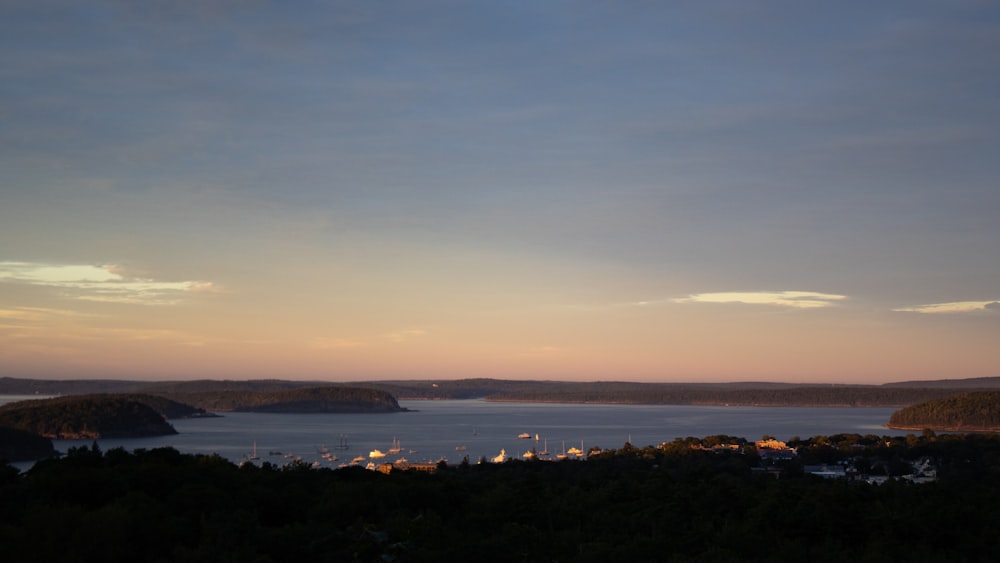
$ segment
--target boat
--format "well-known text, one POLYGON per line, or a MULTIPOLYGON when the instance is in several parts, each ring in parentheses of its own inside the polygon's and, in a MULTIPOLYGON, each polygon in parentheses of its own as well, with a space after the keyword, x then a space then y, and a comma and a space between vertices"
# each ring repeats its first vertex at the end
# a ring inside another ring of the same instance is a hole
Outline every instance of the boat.
POLYGON ((562 452, 556 454, 557 459, 563 460, 568 458, 565 448, 565 441, 563 441, 562 444, 562 452))
POLYGON ((369 458, 374 459, 383 458, 387 455, 376 448, 369 453, 369 458))
POLYGON ((344 450, 349 449, 347 439, 345 434, 341 434, 340 437, 340 441, 338 446, 336 446, 336 449, 339 449, 344 450))
POLYGON ((246 455, 245 460, 248 461, 252 461, 259 460, 259 457, 257 453, 257 448, 256 443, 254 440, 251 452, 246 455))
POLYGON ((544 443, 543 450, 537 454, 540 456, 545 456, 549 455, 549 453, 547 449, 547 437, 544 441, 544 443))
POLYGON ((530 439, 531 437, 531 435, 529 433, 526 432, 518 434, 517 438, 520 439, 530 439))
POLYGON ((532 450, 530 450, 521 455, 523 456, 522 457, 529 460, 531 459, 535 459, 537 454, 532 450))
POLYGON ((352 464, 358 464, 362 463, 366 461, 366 458, 363 456, 358 456, 354 458, 353 457, 352 464))
POLYGON ((502 463, 507 460, 505 449, 502 448, 500 451, 500 454, 492 458, 492 462, 497 463, 502 463))
POLYGON ((401 452, 401 449, 399 440, 395 437, 393 439, 393 445, 388 451, 389 454, 397 454, 401 452))
POLYGON ((457 451, 466 451, 466 446, 462 445, 458 446, 456 446, 455 449, 457 451))
POLYGON ((581 457, 584 455, 583 446, 583 442, 581 439, 581 448, 572 447, 566 452, 569 454, 577 457, 581 457))

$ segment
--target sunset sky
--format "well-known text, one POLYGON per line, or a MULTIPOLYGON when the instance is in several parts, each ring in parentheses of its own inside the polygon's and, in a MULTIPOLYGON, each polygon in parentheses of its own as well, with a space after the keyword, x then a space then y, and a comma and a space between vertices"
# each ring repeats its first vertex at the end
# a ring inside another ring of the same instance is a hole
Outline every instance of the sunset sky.
POLYGON ((871 2, 339 1, 32 1, 0 3, 0 376, 49 378, 358 380, 485 377, 532 379, 711 382, 753 380, 842 383, 1000 376, 1000 4, 976 0, 871 2))

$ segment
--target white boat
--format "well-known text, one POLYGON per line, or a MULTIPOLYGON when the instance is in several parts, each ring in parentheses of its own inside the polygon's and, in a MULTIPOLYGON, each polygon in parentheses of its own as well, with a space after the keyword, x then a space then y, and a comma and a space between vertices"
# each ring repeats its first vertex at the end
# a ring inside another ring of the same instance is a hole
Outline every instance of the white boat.
POLYGON ((530 439, 531 437, 531 435, 529 433, 525 432, 520 434, 516 437, 519 439, 530 439))
POLYGON ((530 450, 521 455, 526 459, 535 459, 537 454, 534 451, 530 450))
POLYGON ((497 463, 502 463, 507 460, 505 449, 502 448, 499 455, 498 455, 493 458, 492 457, 492 462, 497 463))
POLYGON ((545 456, 549 455, 549 453, 547 449, 547 437, 544 442, 543 450, 537 454, 540 456, 545 456))
POLYGON ((369 458, 374 459, 383 458, 387 455, 386 454, 377 449, 373 450, 369 453, 369 458))
POLYGON ((394 437, 393 440, 393 445, 388 451, 389 454, 397 454, 401 452, 401 448, 400 443, 398 439, 394 437))
POLYGON ((562 444, 562 452, 557 454, 556 455, 557 459, 561 459, 559 460, 565 459, 568 457, 565 449, 565 441, 563 441, 562 444))

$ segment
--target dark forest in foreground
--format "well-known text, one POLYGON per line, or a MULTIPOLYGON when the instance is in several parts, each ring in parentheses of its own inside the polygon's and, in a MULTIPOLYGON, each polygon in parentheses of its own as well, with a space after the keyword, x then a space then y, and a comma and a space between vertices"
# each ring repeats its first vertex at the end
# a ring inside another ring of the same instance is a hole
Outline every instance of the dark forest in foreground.
POLYGON ((6 561, 235 561, 610 561, 979 561, 992 560, 1000 546, 994 523, 1000 520, 1000 438, 996 435, 937 435, 926 433, 897 438, 850 436, 821 437, 801 442, 797 458, 768 472, 759 470, 763 458, 753 451, 712 451, 694 446, 708 442, 688 439, 656 447, 625 447, 584 461, 526 462, 440 467, 436 472, 394 471, 387 475, 362 469, 316 470, 304 465, 239 467, 219 457, 185 455, 168 448, 143 451, 75 449, 62 459, 42 461, 25 474, 0 465, 0 539, 6 561), (803 471, 804 463, 850 459, 885 465, 889 475, 918 457, 934 460, 939 479, 921 484, 892 479, 878 486, 858 480, 820 478, 803 471))

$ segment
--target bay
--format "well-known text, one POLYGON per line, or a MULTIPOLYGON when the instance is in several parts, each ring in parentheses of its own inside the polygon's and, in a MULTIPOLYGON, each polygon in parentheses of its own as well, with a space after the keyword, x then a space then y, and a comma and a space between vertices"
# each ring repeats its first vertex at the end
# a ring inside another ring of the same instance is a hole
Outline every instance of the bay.
MULTIPOLYGON (((260 461, 281 465, 296 458, 325 467, 337 467, 359 456, 367 460, 374 449, 387 453, 397 439, 401 450, 398 454, 388 455, 381 461, 437 462, 458 463, 466 456, 473 464, 483 458, 491 459, 503 449, 508 457, 519 457, 533 448, 541 452, 546 446, 552 457, 566 448, 620 448, 628 441, 637 446, 656 445, 689 436, 700 437, 722 434, 756 440, 766 435, 781 439, 843 433, 899 435, 883 427, 896 408, 695 406, 681 405, 632 405, 532 403, 467 400, 402 401, 398 401, 408 412, 377 414, 315 414, 223 413, 222 417, 172 420, 178 435, 133 439, 97 439, 99 448, 149 449, 170 446, 184 453, 220 455, 237 463, 255 449, 260 461), (518 439, 520 433, 528 433, 530 439, 518 439), (345 440, 347 449, 339 448, 345 440)), ((55 440, 55 449, 64 452, 71 447, 90 445, 91 441, 55 440)))

